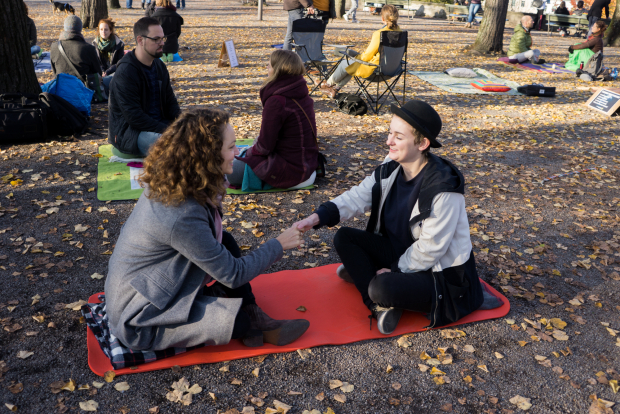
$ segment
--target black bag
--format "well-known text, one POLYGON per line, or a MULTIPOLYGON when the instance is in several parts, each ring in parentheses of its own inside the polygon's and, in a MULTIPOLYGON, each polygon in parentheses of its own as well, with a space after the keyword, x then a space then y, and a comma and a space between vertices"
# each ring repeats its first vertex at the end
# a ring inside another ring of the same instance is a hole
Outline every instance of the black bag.
POLYGON ((77 108, 60 96, 49 93, 42 93, 38 96, 41 102, 47 110, 47 124, 48 130, 51 135, 66 136, 78 136, 84 133, 88 130, 89 124, 88 118, 80 112, 77 108))
POLYGON ((71 74, 75 76, 83 82, 86 88, 94 91, 92 99, 93 103, 107 102, 108 98, 103 85, 100 81, 100 74, 93 74, 82 76, 74 65, 70 60, 66 54, 62 45, 61 41, 58 41, 58 50, 69 65, 74 73, 71 74))
POLYGON ((536 84, 531 85, 525 85, 517 87, 517 91, 528 96, 555 97, 555 87, 545 87, 544 85, 536 84))
POLYGON ((367 113, 367 107, 366 102, 357 95, 340 93, 336 98, 336 100, 339 110, 344 113, 350 115, 363 115, 367 113))
POLYGON ((0 95, 0 143, 12 142, 17 143, 40 141, 47 139, 46 109, 38 100, 38 95, 34 94, 10 93, 0 95))

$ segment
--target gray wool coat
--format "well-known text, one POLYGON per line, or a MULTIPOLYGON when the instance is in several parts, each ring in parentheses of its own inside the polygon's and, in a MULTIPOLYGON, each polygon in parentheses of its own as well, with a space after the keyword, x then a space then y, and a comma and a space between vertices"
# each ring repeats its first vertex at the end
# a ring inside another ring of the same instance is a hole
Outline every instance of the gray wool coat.
POLYGON ((209 297, 202 294, 206 274, 228 287, 235 288, 249 282, 282 257, 283 248, 275 238, 265 243, 257 250, 237 260, 215 237, 214 219, 209 209, 202 206, 193 198, 178 206, 167 206, 146 197, 148 188, 142 195, 122 229, 109 263, 108 273, 105 285, 106 305, 110 330, 123 344, 132 349, 153 351, 176 347, 188 347, 201 344, 220 345, 230 342, 235 318, 240 308, 242 299, 209 297))

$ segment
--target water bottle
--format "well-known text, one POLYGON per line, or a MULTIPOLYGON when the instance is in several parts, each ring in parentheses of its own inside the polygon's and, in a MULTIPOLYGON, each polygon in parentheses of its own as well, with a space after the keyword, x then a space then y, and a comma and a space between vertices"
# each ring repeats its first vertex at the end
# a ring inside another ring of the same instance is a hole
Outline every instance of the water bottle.
POLYGON ((583 70, 584 64, 583 60, 580 64, 580 65, 579 69, 582 70, 583 70))

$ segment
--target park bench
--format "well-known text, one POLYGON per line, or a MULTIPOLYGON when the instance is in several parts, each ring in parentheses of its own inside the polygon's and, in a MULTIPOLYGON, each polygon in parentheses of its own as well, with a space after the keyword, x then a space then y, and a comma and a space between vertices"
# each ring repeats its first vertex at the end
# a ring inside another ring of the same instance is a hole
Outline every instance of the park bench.
POLYGON ((363 10, 367 12, 374 13, 372 12, 380 13, 382 7, 386 5, 393 5, 397 8, 406 11, 407 18, 413 18, 417 10, 417 6, 411 5, 411 0, 382 0, 381 2, 365 1, 364 4, 363 10))
POLYGON ((545 16, 547 20, 547 25, 548 33, 550 32, 552 27, 561 27, 561 26, 574 28, 578 31, 584 30, 588 30, 589 25, 588 23, 588 19, 586 15, 562 15, 550 14, 545 16))
MULTIPOLYGON (((469 7, 465 6, 447 5, 446 8, 449 23, 452 23, 460 21, 466 21, 468 16, 468 11, 469 7)), ((478 24, 482 20, 483 10, 484 9, 480 8, 475 17, 474 16, 475 20, 478 24)))

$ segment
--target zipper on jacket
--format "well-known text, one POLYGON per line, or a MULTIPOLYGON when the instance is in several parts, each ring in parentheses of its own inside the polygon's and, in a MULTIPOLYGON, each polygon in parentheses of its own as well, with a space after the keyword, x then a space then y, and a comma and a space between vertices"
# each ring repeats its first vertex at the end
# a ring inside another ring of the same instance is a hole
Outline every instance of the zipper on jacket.
POLYGON ((431 270, 433 278, 436 299, 435 304, 435 310, 432 312, 431 317, 431 323, 430 325, 426 327, 426 329, 430 329, 434 327, 436 324, 437 316, 437 312, 439 301, 437 290, 436 280, 434 272, 431 270))

